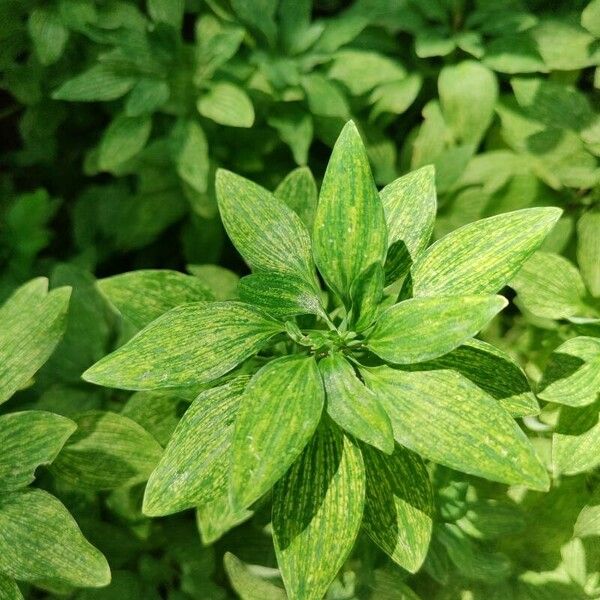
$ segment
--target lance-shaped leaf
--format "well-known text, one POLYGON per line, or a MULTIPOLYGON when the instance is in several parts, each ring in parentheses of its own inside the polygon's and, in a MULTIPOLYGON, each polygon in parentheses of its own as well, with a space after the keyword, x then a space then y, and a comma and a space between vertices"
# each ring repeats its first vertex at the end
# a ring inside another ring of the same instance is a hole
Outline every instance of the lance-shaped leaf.
POLYGON ((78 427, 52 465, 52 472, 58 477, 78 488, 95 491, 113 489, 146 481, 161 457, 162 449, 156 440, 136 422, 117 413, 105 411, 94 410, 82 413, 75 418, 78 427))
POLYGON ((295 212, 300 218, 309 232, 313 230, 314 219, 318 200, 318 192, 316 183, 312 174, 308 167, 299 167, 288 174, 279 185, 274 192, 275 197, 281 200, 295 212))
POLYGON ((594 297, 600 297, 600 212, 588 212, 579 219, 577 226, 578 239, 577 254, 578 263, 589 290, 594 297))
POLYGON ((286 600, 287 596, 284 590, 270 582, 260 577, 258 573, 253 572, 250 567, 245 564, 234 555, 226 551, 223 561, 225 569, 234 590, 242 600, 286 600))
POLYGON ((357 438, 380 449, 390 455, 394 449, 394 441, 392 428, 389 418, 377 398, 357 377, 352 367, 340 353, 333 353, 319 362, 319 369, 323 378, 327 401, 327 412, 338 425, 357 438))
POLYGON ((0 492, 17 489, 27 485, 35 480, 35 471, 38 466, 49 464, 53 461, 64 444, 77 427, 75 423, 69 419, 49 412, 39 411, 26 411, 6 414, 0 417, 0 447, 2 451, 0 455, 0 492))
POLYGON ((387 284, 403 276, 411 265, 424 251, 432 235, 436 211, 435 172, 433 166, 426 166, 397 179, 383 188, 380 193, 387 224, 389 250, 385 266, 387 284))
POLYGON ((365 148, 354 123, 350 122, 345 125, 332 151, 321 189, 315 219, 313 235, 313 251, 316 263, 327 284, 342 298, 347 298, 353 281, 363 270, 374 262, 383 262, 387 247, 385 218, 381 201, 374 183, 365 148))
POLYGON ((206 505, 227 495, 227 487, 231 446, 235 417, 243 390, 248 381, 248 377, 238 377, 224 385, 202 392, 190 406, 176 428, 158 465, 150 477, 145 492, 143 510, 148 516, 161 516, 193 507, 206 505))
POLYGON ((360 369, 368 386, 374 391, 389 415, 397 442, 429 459, 454 469, 496 481, 512 484, 523 484, 533 489, 546 490, 548 486, 548 476, 529 441, 517 424, 495 399, 457 372, 446 370, 409 372, 383 366, 378 368, 360 369))
POLYGON ((9 577, 3 574, 0 574, 0 597, 4 600, 23 600, 23 596, 18 586, 16 581, 9 577))
POLYGON ((510 285, 517 292, 520 305, 536 316, 544 318, 555 319, 567 318, 573 316, 583 316, 589 314, 590 307, 586 306, 585 301, 586 291, 584 283, 576 267, 567 259, 556 254, 541 252, 536 252, 523 266, 517 275, 511 280, 510 285))
POLYGON ((354 281, 351 286, 350 293, 350 297, 352 310, 350 322, 352 330, 360 332, 370 326, 375 319, 383 296, 385 279, 384 271, 381 263, 376 262, 365 269, 354 281))
POLYGON ((238 290, 240 300, 259 307, 269 314, 278 317, 289 317, 302 314, 313 314, 321 316, 325 316, 321 301, 313 286, 302 279, 289 274, 272 272, 268 273, 257 273, 242 278, 239 283, 238 290))
POLYGON ((98 281, 98 286, 102 292, 119 311, 123 315, 137 327, 141 329, 163 314, 180 305, 203 300, 212 300, 214 296, 209 287, 197 277, 169 270, 139 270, 106 278, 98 281))
POLYGON ((299 216, 282 201, 260 186, 244 178, 220 168, 216 176, 216 190, 219 208, 224 226, 234 245, 253 270, 257 272, 274 271, 292 274, 312 282, 313 278, 313 271, 310 241, 309 235, 299 216))
POLYGON ((95 384, 134 390, 143 390, 183 386, 209 382, 225 374, 244 360, 257 352, 268 339, 282 330, 282 325, 256 308, 239 302, 198 302, 178 307, 166 313, 151 323, 126 344, 94 365, 83 374, 83 378, 95 384))
POLYGON ((537 250, 560 216, 562 211, 556 207, 525 209, 495 216, 466 225, 447 235, 429 247, 415 265, 412 271, 414 296, 461 295, 495 293, 510 281, 528 258, 537 250))
POLYGON ((384 360, 399 364, 407 364, 424 361, 446 354, 480 331, 495 315, 507 305, 507 301, 501 296, 465 296, 463 297, 417 298, 405 301, 388 308, 379 318, 367 341, 368 347, 384 360))
POLYGON ((555 350, 550 357, 539 386, 538 396, 545 401, 576 407, 590 404, 596 401, 600 392, 600 339, 582 336, 570 339, 555 350))
POLYGON ((421 566, 427 553, 433 526, 433 494, 426 467, 420 457, 404 448, 397 446, 392 456, 386 456, 374 449, 362 446, 366 475, 366 494, 363 527, 376 544, 398 564, 414 574, 421 566))
POLYGON ((107 585, 110 581, 110 569, 103 555, 84 538, 76 522, 61 502, 46 492, 35 488, 23 491, 11 492, 0 496, 0 572, 23 581, 56 580, 78 587, 98 587, 107 585))
POLYGON ((266 493, 285 472, 302 451, 312 436, 321 418, 324 399, 324 393, 320 374, 314 358, 301 355, 280 358, 265 365, 252 379, 246 389, 237 415, 232 449, 230 493, 233 507, 239 509, 247 507, 266 493))
POLYGON ((446 369, 458 371, 462 375, 469 379, 497 400, 513 416, 518 417, 539 414, 539 406, 524 372, 511 358, 508 354, 489 344, 476 339, 471 339, 451 352, 426 363, 420 363, 415 370, 438 369, 446 369))
POLYGON ((277 560, 288 595, 297 600, 321 600, 351 551, 361 523, 365 492, 365 477, 363 460, 359 449, 332 423, 324 422, 300 457, 274 489, 272 522, 277 560))
POLYGON ((59 288, 48 293, 48 280, 44 278, 37 278, 20 287, 0 308, 0 403, 4 402, 27 383, 50 356, 64 333, 71 289, 67 287, 59 288))

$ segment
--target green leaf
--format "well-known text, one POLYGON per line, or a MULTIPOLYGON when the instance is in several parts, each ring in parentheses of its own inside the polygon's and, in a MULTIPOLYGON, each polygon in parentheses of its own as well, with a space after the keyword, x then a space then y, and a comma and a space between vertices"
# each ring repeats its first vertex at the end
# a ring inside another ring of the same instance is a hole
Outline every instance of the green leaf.
POLYGON ((257 273, 242 278, 239 283, 238 290, 240 300, 257 306, 269 314, 281 318, 304 314, 313 314, 326 317, 319 297, 314 289, 302 279, 289 274, 274 272, 270 273, 257 273))
POLYGON ((520 305, 536 316, 544 318, 559 319, 588 314, 590 309, 585 304, 586 289, 580 274, 574 265, 565 258, 556 254, 541 252, 536 252, 524 265, 510 283, 517 293, 520 305))
POLYGON ((319 362, 319 367, 323 380, 327 401, 327 412, 335 422, 353 436, 389 454, 394 451, 394 441, 392 428, 389 418, 377 398, 357 377, 352 367, 340 353, 333 353, 319 362))
POLYGON ((595 402, 600 392, 600 339, 589 337, 577 337, 569 340, 554 350, 548 362, 541 381, 537 395, 545 401, 576 407, 584 406, 595 402))
POLYGON ((139 117, 145 115, 150 115, 166 103, 170 95, 170 90, 167 82, 161 80, 145 78, 138 81, 132 89, 125 104, 125 115, 128 117, 139 117))
POLYGON ((414 296, 458 295, 495 293, 510 281, 528 258, 537 250, 560 216, 562 211, 557 208, 532 208, 499 215, 468 224, 449 234, 429 247, 415 265, 412 272, 414 296))
POLYGON ((3 600, 24 600, 19 588, 16 582, 11 578, 5 575, 0 573, 0 597, 3 600))
POLYGON ((299 165, 307 165, 309 149, 313 139, 313 121, 311 116, 304 107, 288 106, 287 104, 282 106, 274 106, 267 117, 267 123, 278 131, 281 140, 287 144, 293 155, 295 162, 299 165))
POLYGON ((311 113, 316 116, 336 118, 345 120, 349 118, 350 114, 350 110, 347 101, 345 97, 337 86, 323 75, 316 72, 303 77, 301 83, 306 93, 307 102, 311 113))
POLYGON ((375 262, 364 270, 353 282, 350 289, 350 298, 352 310, 350 322, 353 330, 359 332, 370 326, 376 318, 383 295, 385 279, 384 271, 380 262, 375 262))
POLYGON ((410 265, 420 256, 427 246, 432 235, 436 211, 435 171, 432 166, 426 166, 397 179, 383 188, 380 193, 386 219, 388 235, 388 257, 385 265, 386 271, 386 283, 390 283, 394 280, 403 276, 410 265), (391 253, 391 248, 395 243, 399 251, 391 253))
POLYGON ((156 23, 165 23, 178 30, 181 28, 184 14, 185 0, 147 0, 147 4, 148 12, 152 19, 156 23))
POLYGON ((494 115, 494 109, 498 94, 498 85, 494 73, 479 62, 471 61, 465 61, 455 65, 444 67, 440 73, 438 84, 439 97, 444 117, 457 143, 472 144, 479 144, 490 124, 494 115))
POLYGON ((85 540, 73 518, 58 500, 46 492, 38 489, 32 489, 0 495, 0 572, 20 580, 28 581, 57 580, 73 586, 90 587, 106 586, 110 581, 110 570, 105 558, 100 552, 85 540))
POLYGON ((399 364, 408 364, 433 359, 449 352, 479 332, 508 302, 502 296, 465 296, 463 297, 417 298, 404 301, 389 308, 381 314, 367 340, 367 347, 385 360, 399 364))
POLYGON ((48 279, 38 278, 32 280, 15 291, 0 309, 0 403, 6 402, 18 389, 26 386, 34 375, 50 356, 64 333, 71 289, 67 287, 57 289, 48 293, 48 279))
POLYGON ((283 326, 254 307, 237 302, 198 302, 178 307, 166 313, 151 323, 126 344, 94 365, 83 374, 84 380, 100 385, 135 390, 142 390, 184 386, 209 382, 223 375, 257 352, 269 338, 283 330, 283 326))
POLYGON ((38 466, 50 464, 54 460, 66 441, 76 429, 76 424, 71 420, 61 416, 47 412, 32 410, 34 411, 16 412, 0 416, 0 446, 3 450, 0 456, 0 492, 15 490, 33 482, 35 478, 35 471, 38 466))
POLYGON ((386 83, 375 88, 369 97, 369 101, 372 105, 369 121, 375 121, 380 115, 388 113, 395 116, 403 113, 411 106, 418 96, 422 86, 423 81, 421 75, 417 73, 412 73, 403 79, 398 81, 386 83))
POLYGON ((229 236, 240 253, 254 271, 276 271, 292 274, 312 282, 314 278, 309 235, 301 220, 292 209, 265 189, 246 179, 227 171, 221 169, 217 171, 216 184, 217 197, 223 223, 229 236))
POLYGON ((287 596, 284 590, 263 579, 257 574, 252 571, 250 567, 245 564, 234 555, 227 551, 224 556, 224 567, 234 590, 242 600, 286 600, 287 596))
POLYGON ((574 536, 582 538, 589 537, 600 537, 600 488, 597 488, 595 492, 583 508, 577 518, 574 528, 574 536))
POLYGON ((274 21, 274 17, 277 7, 277 0, 230 0, 231 7, 241 21, 246 23, 251 27, 261 33, 270 46, 274 45, 276 36, 277 28, 274 21))
POLYGON ((298 457, 311 438, 321 418, 324 400, 323 386, 315 359, 308 356, 296 355, 279 358, 268 363, 252 378, 245 391, 236 419, 231 462, 230 497, 234 508, 246 508, 268 491, 298 457))
POLYGON ((353 122, 348 122, 342 131, 333 149, 321 188, 313 232, 313 251, 316 263, 327 284, 343 299, 347 299, 352 282, 363 270, 374 262, 383 261, 387 247, 385 218, 382 205, 373 180, 366 152, 357 129, 353 122))
POLYGON ((156 440, 136 422, 120 414, 106 411, 93 410, 82 413, 75 417, 78 429, 70 438, 52 465, 52 472, 57 476, 80 489, 95 491, 129 486, 146 481, 161 457, 162 449, 156 440))
POLYGON ((132 89, 137 80, 134 76, 124 74, 119 72, 108 64, 101 63, 93 66, 86 71, 66 81, 52 94, 52 98, 56 100, 79 101, 110 101, 120 98, 132 89))
POLYGON ((433 527, 433 494, 426 467, 420 457, 399 446, 396 447, 392 456, 386 456, 371 448, 362 446, 366 475, 366 495, 363 527, 375 543, 399 565, 412 573, 418 571, 426 557, 433 527))
POLYGON ((250 99, 243 89, 231 83, 220 82, 211 86, 208 92, 201 96, 197 103, 197 108, 200 114, 220 124, 235 127, 250 127, 253 125, 255 116, 253 105, 250 99))
POLYGON ((175 162, 178 175, 197 192, 203 193, 207 191, 210 165, 209 161, 208 144, 204 131, 196 121, 192 120, 187 120, 182 125, 180 142, 176 150, 175 162))
POLYGON ((188 265, 187 270, 199 279, 208 287, 215 297, 215 299, 220 301, 234 299, 237 293, 237 288, 239 281, 239 277, 236 273, 218 265, 202 264, 204 265, 188 265))
POLYGON ((581 25, 597 37, 600 37, 600 0, 592 0, 581 13, 581 25))
POLYGON ((487 46, 483 63, 496 71, 509 74, 543 72, 544 74, 548 70, 544 62, 535 42, 528 33, 521 34, 510 34, 491 40, 487 46))
POLYGON ((586 212, 579 220, 577 224, 578 241, 577 252, 578 263, 583 277, 591 294, 595 297, 600 297, 600 212, 586 212))
POLYGON ((432 369, 447 369, 456 371, 477 385, 491 396, 497 399, 502 407, 515 417, 519 417, 538 414, 540 409, 524 372, 511 358, 508 354, 491 345, 476 339, 471 339, 451 352, 426 363, 421 363, 415 368, 419 370, 432 369))
POLYGON ((103 279, 98 282, 98 286, 102 292, 119 311, 125 317, 134 325, 141 329, 163 314, 180 305, 202 300, 209 300, 213 298, 213 294, 210 290, 199 278, 174 271, 166 270, 153 270, 149 269, 124 273, 103 279))
POLYGON ((63 23, 58 10, 52 6, 37 6, 31 12, 27 23, 29 34, 32 40, 36 54, 42 65, 49 65, 57 61, 63 53, 70 33, 63 23))
POLYGON ((143 510, 148 516, 161 516, 198 506, 205 506, 227 495, 227 489, 231 446, 234 424, 242 393, 248 381, 248 377, 239 377, 224 385, 202 392, 190 406, 176 428, 158 465, 150 476, 145 492, 143 510))
POLYGON ((299 167, 288 174, 278 186, 274 193, 275 197, 287 204, 300 218, 309 232, 312 232, 318 199, 317 185, 311 172, 308 167, 299 167))
POLYGON ((333 424, 323 423, 301 456, 276 486, 274 491, 272 523, 277 560, 288 595, 297 600, 321 600, 351 551, 361 523, 365 491, 365 477, 363 461, 359 449, 333 424))
POLYGON ((104 133, 99 148, 98 165, 101 170, 108 171, 113 171, 123 163, 135 156, 143 149, 150 135, 152 123, 150 116, 143 116, 131 117, 121 114, 112 121, 104 133))
POLYGON ((408 372, 383 366, 361 370, 367 385, 374 391, 390 417, 397 442, 431 460, 457 470, 481 477, 510 484, 523 484, 533 489, 548 490, 548 476, 528 439, 515 422, 497 401, 459 373, 447 370, 408 372))
MULTIPOLYGON (((252 511, 244 509, 240 510, 234 510, 231 506, 229 500, 227 487, 225 487, 223 494, 213 502, 198 507, 196 511, 197 523, 203 544, 208 545, 212 544, 235 527, 246 521, 254 514, 252 511)), ((228 462, 225 468, 229 467, 228 462)))

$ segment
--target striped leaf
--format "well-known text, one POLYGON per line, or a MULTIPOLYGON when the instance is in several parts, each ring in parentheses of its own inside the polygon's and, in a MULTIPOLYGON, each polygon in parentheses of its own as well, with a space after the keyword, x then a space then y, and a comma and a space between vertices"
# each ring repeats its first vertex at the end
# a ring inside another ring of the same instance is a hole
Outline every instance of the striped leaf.
POLYGON ((554 319, 561 319, 576 316, 585 316, 590 314, 590 307, 586 306, 585 298, 587 293, 582 277, 576 267, 567 259, 556 254, 541 252, 536 252, 524 265, 517 275, 510 282, 511 287, 517 292, 520 305, 528 311, 538 317, 554 319))
POLYGON ((366 495, 363 527, 373 541, 399 565, 414 574, 421 566, 427 553, 433 526, 433 493, 426 468, 421 458, 403 447, 397 446, 392 456, 386 456, 372 448, 363 445, 362 449, 366 474, 366 495))
POLYGON ((389 415, 397 442, 431 460, 457 470, 492 480, 510 484, 523 484, 533 489, 544 490, 548 489, 548 476, 529 441, 517 424, 497 401, 459 373, 447 370, 409 372, 384 366, 361 369, 367 385, 374 391, 389 415))
POLYGON ((56 498, 44 491, 37 489, 29 489, 0 495, 0 572, 19 580, 27 581, 54 580, 78 587, 95 587, 106 586, 110 581, 110 569, 103 555, 84 538, 75 521, 64 506, 56 498))
POLYGON ((78 429, 70 438, 52 465, 52 473, 64 481, 78 488, 92 491, 113 489, 132 485, 146 481, 161 457, 162 449, 156 440, 136 422, 118 413, 96 410, 84 412, 74 418, 78 429))
POLYGON ((354 123, 349 121, 342 131, 333 149, 322 184, 315 220, 313 235, 313 251, 316 263, 327 284, 340 298, 347 299, 352 282, 363 270, 374 262, 383 262, 387 248, 385 218, 381 201, 374 183, 365 148, 354 123))
POLYGON ((600 392, 600 339, 582 336, 570 339, 555 350, 550 357, 539 386, 538 396, 545 401, 576 407, 584 406, 595 402, 600 392))
POLYGON ((224 385, 202 392, 190 406, 177 426, 158 465, 152 473, 147 483, 142 511, 149 516, 161 516, 193 507, 207 505, 227 495, 227 489, 230 455, 234 423, 243 390, 248 381, 248 377, 239 377, 224 385))
POLYGON ((216 190, 219 208, 224 226, 234 245, 246 261, 255 272, 276 271, 291 274, 313 282, 313 265, 309 234, 297 214, 282 201, 260 186, 244 178, 220 168, 216 177, 216 190))
POLYGON ((5 575, 0 573, 0 598, 3 600, 23 600, 23 596, 16 582, 11 578, 5 575))
POLYGON ((540 409, 536 399, 530 388, 528 380, 524 372, 511 358, 508 354, 491 345, 476 339, 471 339, 451 352, 428 362, 419 364, 416 370, 435 369, 444 369, 455 370, 481 388, 490 395, 498 400, 501 406, 513 416, 518 417, 538 414, 540 409))
POLYGON ((66 441, 78 426, 70 419, 48 412, 33 410, 29 411, 11 413, 0 416, 0 447, 2 451, 0 455, 0 492, 14 490, 25 486, 34 481, 36 468, 41 465, 49 464, 54 460, 66 441))
POLYGON ((321 600, 351 551, 361 523, 365 492, 365 477, 363 461, 359 449, 333 424, 324 422, 300 457, 274 489, 272 522, 277 560, 288 595, 295 600, 321 600))
POLYGON ((502 296, 465 296, 463 297, 417 298, 405 301, 388 308, 379 318, 367 341, 368 348, 385 360, 399 364, 409 364, 423 361, 438 357, 449 352, 476 334, 501 310, 508 304, 502 296))
POLYGON ((269 314, 280 318, 303 314, 312 314, 325 316, 321 301, 314 288, 304 280, 289 274, 273 272, 269 273, 257 273, 242 278, 237 289, 241 300, 259 307, 269 314))
POLYGON ((380 193, 387 224, 389 250, 385 266, 388 284, 406 274, 409 267, 424 251, 432 235, 436 212, 435 172, 433 166, 425 166, 395 180, 383 188, 380 193), (396 250, 391 253, 392 245, 396 250))
POLYGON ((393 453, 394 445, 393 432, 389 418, 377 398, 357 377, 352 367, 340 353, 333 353, 319 362, 319 369, 323 378, 327 401, 327 412, 338 425, 355 437, 389 454, 393 453))
POLYGON ((180 305, 203 300, 212 300, 214 296, 210 289, 199 278, 170 270, 139 270, 112 276, 98 281, 98 286, 102 292, 119 311, 125 317, 134 325, 141 329, 163 314, 180 305))
POLYGON ((280 358, 268 363, 252 378, 245 391, 236 419, 230 471, 231 476, 230 489, 232 504, 235 509, 245 508, 257 500, 273 486, 300 454, 312 436, 320 420, 324 401, 324 393, 321 378, 314 358, 301 355, 280 358))
POLYGON ((577 226, 578 240, 577 253, 578 263, 585 281, 589 290, 594 297, 600 297, 600 212, 587 212, 579 220, 577 226))
POLYGON ((85 380, 99 385, 134 390, 145 390, 183 386, 209 382, 223 375, 259 350, 268 339, 282 330, 282 325, 254 307, 238 302, 198 302, 178 307, 166 313, 151 323, 126 344, 94 365, 82 375, 85 380))
POLYGON ((360 332, 370 326, 375 319, 383 296, 385 279, 384 271, 381 263, 377 262, 368 267, 356 278, 351 286, 350 293, 350 298, 352 310, 350 322, 352 330, 360 332))
POLYGON ((318 199, 318 192, 316 183, 311 171, 308 167, 299 167, 288 174, 278 186, 274 193, 275 197, 281 200, 295 212, 300 218, 309 232, 313 231, 314 220, 318 199))
POLYGON ((468 224, 450 233, 429 247, 412 269, 413 288, 415 296, 461 295, 495 293, 510 281, 528 258, 537 250, 560 216, 562 210, 550 207, 525 209, 495 216, 468 224))
POLYGON ((33 376, 51 355, 65 331, 67 320, 67 313, 71 291, 69 287, 59 288, 48 293, 48 280, 44 278, 36 278, 20 287, 0 308, 0 404, 6 401, 19 389, 27 385, 33 376))

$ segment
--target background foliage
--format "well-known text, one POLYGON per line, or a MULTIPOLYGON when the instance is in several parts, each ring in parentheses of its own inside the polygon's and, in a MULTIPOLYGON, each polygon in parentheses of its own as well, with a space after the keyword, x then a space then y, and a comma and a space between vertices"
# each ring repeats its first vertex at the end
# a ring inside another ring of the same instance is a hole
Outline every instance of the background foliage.
POLYGON ((221 166, 275 190, 289 173, 310 169, 320 183, 333 145, 345 122, 352 117, 361 133, 378 187, 411 170, 434 164, 439 207, 434 239, 475 220, 523 208, 558 205, 565 212, 542 247, 526 264, 505 292, 513 302, 480 336, 520 361, 541 405, 540 415, 523 417, 522 424, 553 477, 549 493, 507 486, 439 467, 431 470, 436 506, 432 543, 423 569, 413 576, 396 566, 362 535, 327 598, 440 599, 464 598, 569 599, 600 598, 600 424, 600 225, 599 172, 600 2, 500 0, 359 0, 348 5, 334 0, 151 0, 147 2, 76 0, 0 0, 1 163, 0 188, 0 300, 7 301, 0 310, 0 431, 28 456, 0 457, 0 598, 20 598, 12 580, 17 579, 24 597, 95 599, 284 598, 275 567, 267 506, 227 521, 198 516, 201 538, 191 512, 153 520, 140 512, 144 485, 192 396, 106 390, 83 382, 80 374, 157 316, 149 293, 124 322, 106 300, 117 273, 142 269, 185 269, 197 278, 191 299, 231 297, 239 276, 249 273, 220 224, 215 189, 215 170, 221 166), (19 565, 6 549, 29 541, 24 533, 40 526, 42 538, 62 541, 19 565), (103 554, 111 568, 112 584, 105 588, 107 570, 103 554))

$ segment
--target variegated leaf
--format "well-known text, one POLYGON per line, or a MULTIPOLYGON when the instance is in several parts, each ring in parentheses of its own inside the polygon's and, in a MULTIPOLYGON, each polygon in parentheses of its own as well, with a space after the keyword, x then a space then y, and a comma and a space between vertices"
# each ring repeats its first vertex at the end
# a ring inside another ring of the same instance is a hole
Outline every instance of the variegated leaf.
POLYGON ((288 174, 279 185, 274 192, 275 197, 281 200, 295 212, 300 218, 309 232, 313 231, 314 220, 318 199, 318 192, 316 183, 312 174, 308 167, 299 167, 288 174))

